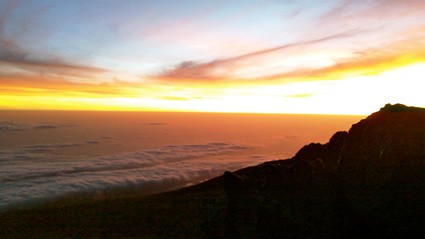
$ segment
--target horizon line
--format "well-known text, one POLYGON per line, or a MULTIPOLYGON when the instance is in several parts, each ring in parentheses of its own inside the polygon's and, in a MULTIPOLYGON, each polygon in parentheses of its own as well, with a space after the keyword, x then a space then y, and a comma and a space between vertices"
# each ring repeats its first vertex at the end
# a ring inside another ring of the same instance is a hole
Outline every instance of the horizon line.
POLYGON ((104 109, 12 109, 0 108, 0 112, 11 111, 21 112, 25 111, 52 112, 96 112, 127 113, 178 113, 187 114, 191 113, 200 114, 233 114, 256 115, 312 115, 335 116, 366 116, 379 111, 379 110, 369 113, 364 114, 352 113, 320 113, 298 112, 248 112, 226 111, 189 111, 167 110, 134 110, 128 109, 130 110, 122 109, 118 110, 104 109))

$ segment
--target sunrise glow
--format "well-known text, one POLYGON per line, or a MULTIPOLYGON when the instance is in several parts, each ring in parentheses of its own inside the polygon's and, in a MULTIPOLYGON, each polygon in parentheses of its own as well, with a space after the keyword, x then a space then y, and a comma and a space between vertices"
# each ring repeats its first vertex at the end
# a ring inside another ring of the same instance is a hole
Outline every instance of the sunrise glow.
POLYGON ((1 1, 0 10, 0 109, 63 110, 166 111, 281 113, 334 114, 368 114, 387 103, 401 103, 425 107, 425 99, 422 91, 425 72, 425 2, 420 0, 406 1, 335 1, 324 3, 320 1, 281 1, 277 2, 243 1, 239 3, 200 1, 193 5, 190 0, 180 5, 165 1, 136 1, 126 4, 115 2, 103 3, 99 9, 94 1, 56 1, 48 4, 44 1, 1 1))

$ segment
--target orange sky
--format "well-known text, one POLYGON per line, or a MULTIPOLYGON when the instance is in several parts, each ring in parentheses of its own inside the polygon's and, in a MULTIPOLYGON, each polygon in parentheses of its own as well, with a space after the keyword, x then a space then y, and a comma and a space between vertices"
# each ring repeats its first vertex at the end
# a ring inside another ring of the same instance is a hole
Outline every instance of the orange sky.
POLYGON ((200 1, 195 4, 185 0, 178 6, 166 1, 138 1, 118 6, 114 3, 102 3, 79 1, 56 1, 50 4, 38 1, 1 1, 0 10, 0 109, 107 110, 178 111, 289 113, 337 114, 369 114, 387 103, 400 103, 425 107, 425 98, 421 91, 425 74, 425 2, 418 0, 399 1, 393 0, 357 1, 283 1, 276 3, 257 1, 242 1, 237 4, 220 1, 213 5, 208 1, 200 1))

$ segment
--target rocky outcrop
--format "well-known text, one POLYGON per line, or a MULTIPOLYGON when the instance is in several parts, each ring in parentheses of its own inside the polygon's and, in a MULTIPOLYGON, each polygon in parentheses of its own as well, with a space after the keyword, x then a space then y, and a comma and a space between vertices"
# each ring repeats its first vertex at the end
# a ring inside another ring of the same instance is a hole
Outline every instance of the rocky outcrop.
POLYGON ((338 132, 325 144, 312 144, 305 146, 291 159, 270 162, 254 167, 243 169, 232 173, 226 172, 223 177, 228 200, 228 233, 233 238, 384 238, 420 238, 424 235, 425 197, 425 162, 425 109, 404 106, 400 104, 388 105, 356 124, 347 132, 338 132))

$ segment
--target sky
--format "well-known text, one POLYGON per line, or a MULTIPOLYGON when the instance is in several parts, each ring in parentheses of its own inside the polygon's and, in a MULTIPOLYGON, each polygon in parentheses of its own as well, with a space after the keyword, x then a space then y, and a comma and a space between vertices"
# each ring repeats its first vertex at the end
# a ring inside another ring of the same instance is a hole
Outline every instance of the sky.
POLYGON ((174 1, 122 0, 0 0, 0 109, 69 110, 173 111, 332 114, 367 114, 376 111, 386 103, 397 103, 425 107, 422 87, 425 74, 425 1, 421 0, 304 0, 282 0, 278 1, 244 0, 234 1, 222 0, 174 1))

